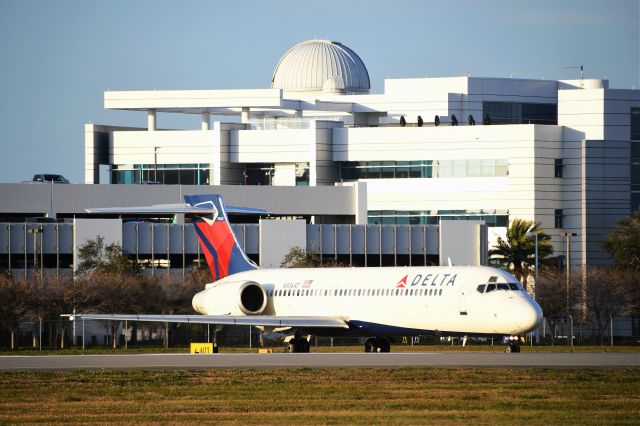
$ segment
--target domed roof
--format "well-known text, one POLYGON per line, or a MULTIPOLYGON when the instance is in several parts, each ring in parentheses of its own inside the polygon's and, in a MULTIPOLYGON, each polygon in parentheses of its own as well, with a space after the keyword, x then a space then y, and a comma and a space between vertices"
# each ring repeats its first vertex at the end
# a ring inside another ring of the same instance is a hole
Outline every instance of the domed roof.
POLYGON ((368 72, 364 64, 360 58, 354 51, 338 42, 326 40, 310 40, 297 44, 286 52, 280 60, 275 69, 272 80, 272 88, 290 91, 337 93, 368 93, 370 89, 370 82, 368 72))

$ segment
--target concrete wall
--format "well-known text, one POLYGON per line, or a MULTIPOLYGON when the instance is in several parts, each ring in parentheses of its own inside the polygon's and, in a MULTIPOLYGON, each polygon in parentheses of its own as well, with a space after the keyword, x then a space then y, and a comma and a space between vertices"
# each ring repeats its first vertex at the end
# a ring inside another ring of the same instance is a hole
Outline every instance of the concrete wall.
POLYGON ((450 260, 453 265, 459 265, 463 266, 470 265, 486 265, 487 257, 487 248, 486 227, 483 221, 452 221, 444 220, 440 222, 440 249, 439 253, 441 265, 447 265, 450 260))
POLYGON ((201 194, 216 193, 222 195, 227 204, 236 206, 262 208, 279 215, 314 215, 347 216, 355 217, 359 213, 356 201, 358 186, 291 187, 247 186, 228 185, 216 186, 144 185, 66 185, 36 184, 27 183, 23 184, 0 184, 0 214, 27 214, 31 216, 47 214, 84 214, 86 208, 107 207, 142 206, 157 204, 184 203, 183 194, 201 194))
POLYGON ((280 267, 282 261, 285 256, 292 248, 297 247, 305 249, 307 245, 306 238, 306 224, 304 220, 260 220, 260 266, 267 268, 280 267))

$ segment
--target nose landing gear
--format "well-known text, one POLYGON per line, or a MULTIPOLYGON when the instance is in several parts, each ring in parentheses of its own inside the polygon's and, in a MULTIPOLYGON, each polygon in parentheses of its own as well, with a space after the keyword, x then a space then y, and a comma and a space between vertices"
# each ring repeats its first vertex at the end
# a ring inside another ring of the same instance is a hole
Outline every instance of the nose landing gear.
POLYGON ((520 351, 520 337, 518 336, 510 336, 505 338, 506 342, 505 353, 519 353, 520 351))

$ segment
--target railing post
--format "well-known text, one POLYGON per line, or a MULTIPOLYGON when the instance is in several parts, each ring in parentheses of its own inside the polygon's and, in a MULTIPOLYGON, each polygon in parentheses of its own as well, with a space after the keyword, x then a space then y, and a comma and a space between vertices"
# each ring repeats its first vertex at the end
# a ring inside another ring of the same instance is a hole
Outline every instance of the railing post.
POLYGON ((613 330, 613 316, 610 316, 610 344, 613 348, 614 345, 613 330))
POLYGON ((570 323, 570 333, 569 337, 570 341, 570 345, 572 346, 574 345, 573 336, 573 319, 572 315, 569 315, 570 323))

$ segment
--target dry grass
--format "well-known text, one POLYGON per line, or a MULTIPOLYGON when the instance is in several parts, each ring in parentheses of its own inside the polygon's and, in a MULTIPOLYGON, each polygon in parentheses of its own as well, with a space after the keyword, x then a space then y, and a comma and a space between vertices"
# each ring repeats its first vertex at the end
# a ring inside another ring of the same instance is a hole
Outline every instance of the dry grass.
POLYGON ((636 424, 640 415, 640 370, 517 370, 495 369, 437 369, 408 368, 404 369, 334 369, 165 371, 30 373, 0 373, 0 424, 43 423, 55 424, 102 423, 140 424, 145 423, 180 424, 204 423, 271 424, 279 423, 380 424, 447 424, 456 423, 479 424, 529 423, 538 424, 578 423, 597 424, 636 424))

